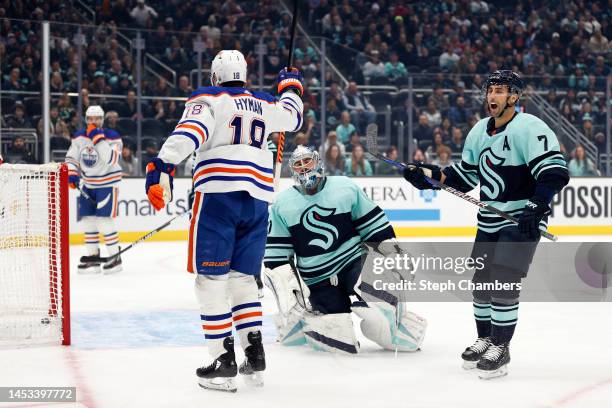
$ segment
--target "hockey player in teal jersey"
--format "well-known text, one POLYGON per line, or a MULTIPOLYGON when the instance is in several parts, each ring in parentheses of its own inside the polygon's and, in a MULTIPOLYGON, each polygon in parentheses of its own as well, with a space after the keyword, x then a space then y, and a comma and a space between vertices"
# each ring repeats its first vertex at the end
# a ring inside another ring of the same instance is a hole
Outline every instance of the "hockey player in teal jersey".
POLYGON ((292 297, 292 290, 305 291, 314 313, 294 314, 288 323, 279 326, 281 340, 286 344, 296 341, 295 333, 300 332, 296 343, 305 342, 317 349, 357 353, 358 345, 352 327, 350 312, 354 312, 364 319, 361 326, 366 336, 385 348, 411 351, 419 348, 425 329, 425 320, 405 310, 404 305, 390 305, 383 302, 352 302, 350 296, 358 296, 365 286, 358 284, 361 272, 361 258, 365 251, 363 243, 381 249, 380 243, 396 238, 394 232, 383 210, 372 202, 354 182, 343 176, 325 177, 322 163, 317 152, 299 145, 290 158, 291 172, 296 183, 294 187, 280 193, 270 211, 270 222, 264 262, 267 269, 267 282, 277 297, 281 314, 287 314, 301 297, 292 297), (289 263, 296 256, 296 267, 305 284, 300 287, 290 269, 280 267, 289 263), (400 313, 400 325, 396 324, 396 312, 400 313), (399 333, 403 329, 410 334, 399 333))
POLYGON ((517 73, 506 70, 492 72, 483 86, 489 117, 481 120, 472 128, 466 139, 461 161, 443 170, 436 166, 423 164, 408 167, 403 176, 418 189, 429 189, 433 188, 424 176, 432 178, 463 192, 468 192, 480 184, 480 200, 517 218, 518 225, 504 219, 484 209, 478 212, 478 228, 472 255, 477 257, 487 253, 487 266, 474 274, 473 283, 497 282, 513 284, 515 290, 473 291, 473 302, 478 338, 462 355, 465 369, 478 368, 480 378, 492 378, 507 374, 507 365, 510 360, 509 347, 518 319, 519 291, 516 285, 526 276, 542 230, 546 230, 551 200, 569 181, 567 165, 559 149, 559 143, 553 131, 540 119, 530 114, 517 112, 516 107, 522 92, 523 83, 517 73))

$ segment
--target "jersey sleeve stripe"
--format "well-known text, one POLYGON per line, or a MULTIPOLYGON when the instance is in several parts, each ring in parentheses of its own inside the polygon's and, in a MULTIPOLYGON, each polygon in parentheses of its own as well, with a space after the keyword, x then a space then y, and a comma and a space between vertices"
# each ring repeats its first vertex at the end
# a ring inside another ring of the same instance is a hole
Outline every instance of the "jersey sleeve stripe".
POLYGON ((199 171, 195 174, 194 178, 197 179, 207 174, 214 173, 218 173, 249 174, 260 180, 265 182, 272 183, 274 178, 264 176, 257 172, 251 169, 247 168, 241 168, 219 167, 208 167, 199 171))
POLYGON ((455 163, 455 164, 452 165, 450 170, 454 171, 455 173, 459 175, 464 182, 469 186, 473 188, 475 188, 477 184, 477 183, 473 181, 469 175, 463 171, 460 166, 455 163))
POLYGON ((205 125, 200 121, 193 119, 188 119, 182 121, 178 123, 178 125, 187 124, 185 123, 193 124, 198 126, 203 130, 205 134, 204 138, 205 142, 209 137, 209 131, 206 125, 205 125))
POLYGON ((176 131, 172 132, 171 136, 179 135, 181 136, 185 136, 191 139, 194 143, 196 147, 196 149, 200 147, 200 142, 198 138, 191 133, 190 132, 182 131, 176 131))
POLYGON ((300 129, 302 125, 302 117, 297 108, 293 105, 289 103, 289 100, 281 100, 283 107, 287 106, 293 108, 295 111, 298 120, 296 128, 292 131, 296 131, 300 129))
POLYGON ((205 134, 202 129, 196 126, 195 125, 182 123, 177 125, 176 129, 189 129, 195 131, 200 137, 200 143, 205 142, 206 138, 205 134))

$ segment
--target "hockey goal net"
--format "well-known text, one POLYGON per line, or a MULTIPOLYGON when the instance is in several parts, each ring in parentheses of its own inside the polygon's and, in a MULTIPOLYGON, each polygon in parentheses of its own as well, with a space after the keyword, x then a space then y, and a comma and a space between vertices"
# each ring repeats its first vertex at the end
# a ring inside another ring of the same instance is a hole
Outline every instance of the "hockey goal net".
POLYGON ((67 168, 64 164, 51 163, 43 165, 0 164, 0 346, 16 346, 40 344, 70 344, 69 267, 67 168))

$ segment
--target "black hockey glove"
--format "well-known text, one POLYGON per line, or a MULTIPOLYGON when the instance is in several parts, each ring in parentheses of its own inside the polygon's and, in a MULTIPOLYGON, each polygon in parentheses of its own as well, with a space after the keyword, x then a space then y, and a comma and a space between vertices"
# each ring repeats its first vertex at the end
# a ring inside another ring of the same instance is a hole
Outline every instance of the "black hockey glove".
POLYGON ((439 181, 441 180, 441 170, 439 166, 422 163, 416 163, 410 164, 404 169, 403 177, 415 187, 420 190, 426 190, 430 189, 439 190, 439 188, 432 185, 426 178, 427 177, 439 181))
POLYGON ((526 204, 522 212, 518 218, 518 228, 521 234, 525 235, 530 239, 535 239, 540 235, 539 224, 542 219, 551 213, 551 210, 547 201, 541 197, 535 196, 530 199, 526 204))

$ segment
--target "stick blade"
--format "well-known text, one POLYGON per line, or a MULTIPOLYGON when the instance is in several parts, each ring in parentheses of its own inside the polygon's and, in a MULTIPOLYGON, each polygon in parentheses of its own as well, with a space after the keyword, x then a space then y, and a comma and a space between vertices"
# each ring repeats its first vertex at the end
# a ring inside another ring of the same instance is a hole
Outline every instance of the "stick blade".
POLYGON ((378 131, 378 127, 376 123, 372 123, 367 126, 366 131, 366 139, 367 147, 370 152, 374 154, 378 154, 378 148, 377 139, 378 131))

